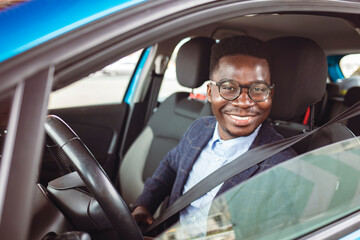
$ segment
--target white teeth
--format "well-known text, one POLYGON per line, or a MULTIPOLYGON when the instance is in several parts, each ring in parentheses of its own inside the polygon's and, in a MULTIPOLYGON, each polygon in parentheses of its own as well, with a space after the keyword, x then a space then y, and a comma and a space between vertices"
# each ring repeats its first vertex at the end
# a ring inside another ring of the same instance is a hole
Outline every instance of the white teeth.
POLYGON ((233 119, 241 121, 248 120, 252 117, 248 116, 249 117, 243 117, 232 115, 231 114, 231 118, 233 118, 233 119))

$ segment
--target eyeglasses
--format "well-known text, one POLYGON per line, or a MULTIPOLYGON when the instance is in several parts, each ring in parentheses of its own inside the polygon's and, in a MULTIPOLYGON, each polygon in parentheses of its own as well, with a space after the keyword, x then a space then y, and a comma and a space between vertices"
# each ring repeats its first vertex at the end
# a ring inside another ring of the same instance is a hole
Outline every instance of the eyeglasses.
POLYGON ((221 97, 225 99, 230 101, 234 100, 239 97, 241 93, 243 88, 248 88, 247 93, 251 100, 255 102, 260 102, 265 101, 268 97, 271 91, 274 87, 274 85, 271 85, 271 86, 266 83, 262 83, 256 82, 249 85, 242 85, 238 83, 234 80, 228 79, 222 79, 218 82, 211 80, 209 80, 211 85, 212 84, 218 86, 221 97))

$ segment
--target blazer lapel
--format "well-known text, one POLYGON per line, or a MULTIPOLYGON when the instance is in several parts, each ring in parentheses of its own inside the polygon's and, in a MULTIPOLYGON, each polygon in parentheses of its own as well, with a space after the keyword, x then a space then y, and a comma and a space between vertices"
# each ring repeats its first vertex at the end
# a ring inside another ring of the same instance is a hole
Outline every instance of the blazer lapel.
POLYGON ((210 124, 203 127, 195 139, 188 139, 187 141, 190 147, 188 152, 184 153, 184 156, 183 163, 180 170, 180 174, 182 175, 181 179, 179 179, 180 189, 179 188, 180 192, 179 191, 178 196, 182 195, 182 193, 185 183, 186 183, 189 176, 191 170, 195 162, 206 145, 209 141, 213 135, 213 134, 216 121, 217 120, 210 122, 210 124))

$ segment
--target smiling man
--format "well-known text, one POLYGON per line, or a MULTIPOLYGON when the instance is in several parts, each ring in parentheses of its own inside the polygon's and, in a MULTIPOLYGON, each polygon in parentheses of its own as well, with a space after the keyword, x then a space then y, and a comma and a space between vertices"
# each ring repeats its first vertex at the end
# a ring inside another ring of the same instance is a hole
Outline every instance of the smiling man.
POLYGON ((207 96, 208 100, 211 104, 213 113, 219 125, 219 132, 221 139, 226 140, 249 135, 254 132, 257 127, 268 117, 272 104, 273 86, 270 86, 270 74, 268 60, 252 56, 238 55, 232 56, 224 56, 220 58, 217 65, 213 66, 211 77, 213 79, 208 86, 207 96))
MULTIPOLYGON (((266 44, 260 40, 251 37, 239 36, 225 39, 214 45, 212 50, 210 68, 210 79, 207 89, 207 98, 211 105, 214 116, 204 117, 195 121, 184 135, 178 146, 171 150, 162 161, 152 177, 146 180, 143 192, 137 200, 133 215, 138 224, 145 226, 151 224, 153 220, 152 215, 166 196, 170 196, 168 205, 174 204, 175 200, 207 176, 222 166, 232 161, 250 149, 262 145, 284 139, 273 128, 267 120, 271 109, 274 87, 271 83, 270 69, 269 65, 270 61, 266 44)), ((244 171, 229 179, 189 205, 189 206, 167 222, 166 227, 175 222, 180 217, 181 224, 199 224, 198 232, 203 232, 206 217, 210 208, 209 204, 215 197, 234 186, 267 169, 296 155, 292 149, 287 149, 244 171)))

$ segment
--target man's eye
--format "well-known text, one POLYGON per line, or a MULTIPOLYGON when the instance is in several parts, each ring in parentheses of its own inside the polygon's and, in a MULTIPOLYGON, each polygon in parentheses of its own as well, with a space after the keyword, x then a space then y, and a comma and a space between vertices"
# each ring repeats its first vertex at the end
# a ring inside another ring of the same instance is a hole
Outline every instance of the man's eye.
POLYGON ((259 92, 260 91, 264 91, 264 89, 262 88, 257 87, 259 88, 255 88, 252 90, 259 92))
POLYGON ((229 91, 236 91, 236 87, 234 85, 230 84, 222 84, 221 86, 222 90, 229 91))
POLYGON ((265 92, 266 90, 266 88, 262 87, 253 87, 252 90, 254 92, 265 92))
POLYGON ((223 86, 222 89, 230 91, 234 91, 236 89, 234 87, 230 86, 223 86))

